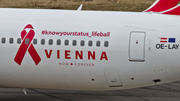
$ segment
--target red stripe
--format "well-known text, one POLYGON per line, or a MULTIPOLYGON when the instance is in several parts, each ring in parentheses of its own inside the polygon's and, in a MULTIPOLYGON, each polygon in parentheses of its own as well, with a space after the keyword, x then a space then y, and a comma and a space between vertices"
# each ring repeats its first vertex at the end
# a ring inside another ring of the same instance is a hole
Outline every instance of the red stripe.
POLYGON ((159 42, 166 43, 167 43, 167 41, 161 41, 159 42))
POLYGON ((151 11, 155 12, 159 12, 167 10, 177 5, 179 1, 180 0, 159 0, 158 2, 153 4, 154 6, 151 7, 146 10, 146 12, 150 12, 151 11))
POLYGON ((160 38, 163 40, 167 40, 167 38, 160 38))
POLYGON ((35 63, 37 65, 40 63, 41 59, 34 47, 32 43, 31 43, 29 48, 28 51, 35 63))

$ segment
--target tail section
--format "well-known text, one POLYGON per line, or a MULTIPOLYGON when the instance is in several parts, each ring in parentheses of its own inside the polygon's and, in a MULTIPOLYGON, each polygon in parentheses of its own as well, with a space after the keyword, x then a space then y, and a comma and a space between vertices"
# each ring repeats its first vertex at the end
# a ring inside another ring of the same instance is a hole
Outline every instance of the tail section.
POLYGON ((180 15, 180 4, 168 10, 161 12, 159 13, 164 14, 177 15, 180 15))
POLYGON ((154 4, 144 11, 145 12, 152 12, 150 11, 155 12, 160 12, 170 9, 174 7, 178 4, 179 0, 156 0, 156 2, 154 4))

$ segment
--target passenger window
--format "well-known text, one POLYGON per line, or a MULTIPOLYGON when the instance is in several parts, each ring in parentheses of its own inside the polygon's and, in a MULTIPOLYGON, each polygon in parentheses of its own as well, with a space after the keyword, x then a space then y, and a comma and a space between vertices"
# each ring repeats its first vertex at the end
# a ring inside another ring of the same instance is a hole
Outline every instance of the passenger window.
POLYGON ((75 46, 77 45, 77 41, 75 40, 74 39, 72 45, 75 46))
POLYGON ((49 45, 52 45, 53 44, 53 40, 51 38, 49 41, 49 45))
POLYGON ((69 45, 69 40, 65 40, 65 44, 66 46, 69 45))
POLYGON ((12 38, 10 38, 9 41, 10 44, 13 44, 14 39, 12 38))
POLYGON ((37 39, 34 39, 33 41, 33 45, 34 43, 36 46, 37 42, 37 39))
POLYGON ((100 41, 97 41, 96 44, 97 47, 100 47, 100 41))
POLYGON ((45 39, 41 39, 41 45, 44 45, 45 43, 45 39))
POLYGON ((88 45, 91 46, 93 45, 93 42, 91 41, 89 41, 88 45))
POLYGON ((85 41, 83 40, 82 39, 80 43, 82 47, 83 46, 85 45, 85 41))
POLYGON ((107 41, 105 41, 104 44, 105 47, 108 47, 109 46, 109 42, 107 41))
POLYGON ((61 45, 61 40, 59 38, 57 41, 57 45, 61 45))
POLYGON ((25 44, 29 44, 29 38, 26 38, 25 40, 25 44))
POLYGON ((6 42, 6 38, 2 38, 1 42, 4 44, 6 42))
POLYGON ((17 41, 18 44, 22 43, 21 42, 21 38, 18 38, 17 41))

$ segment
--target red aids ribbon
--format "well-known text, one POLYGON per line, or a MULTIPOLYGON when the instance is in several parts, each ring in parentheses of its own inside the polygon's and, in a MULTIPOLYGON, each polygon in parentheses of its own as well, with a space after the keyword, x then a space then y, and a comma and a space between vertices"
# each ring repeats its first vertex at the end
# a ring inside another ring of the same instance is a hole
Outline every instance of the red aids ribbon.
POLYGON ((40 62, 41 60, 41 59, 34 47, 32 43, 30 42, 33 40, 35 33, 33 28, 31 24, 28 24, 21 33, 21 37, 23 41, 21 44, 21 45, 14 59, 14 60, 17 64, 21 65, 23 59, 25 55, 25 54, 27 51, 27 49, 30 55, 34 61, 37 66, 40 62), (29 43, 28 44, 26 43, 25 42, 26 39, 29 39, 29 43), (30 29, 30 30, 27 34, 26 29, 30 29))

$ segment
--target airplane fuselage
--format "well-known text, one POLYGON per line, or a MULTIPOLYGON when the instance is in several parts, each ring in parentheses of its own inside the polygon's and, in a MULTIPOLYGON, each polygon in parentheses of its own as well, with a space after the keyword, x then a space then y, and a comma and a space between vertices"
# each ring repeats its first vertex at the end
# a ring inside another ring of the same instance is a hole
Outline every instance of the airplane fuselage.
POLYGON ((0 9, 0 37, 1 41, 0 46, 0 87, 34 88, 53 89, 82 90, 111 90, 124 89, 147 86, 171 82, 180 80, 180 55, 180 36, 179 32, 180 20, 180 16, 165 15, 150 13, 115 12, 85 11, 55 10, 20 9, 0 9), (21 38, 21 42, 17 41, 21 38))

